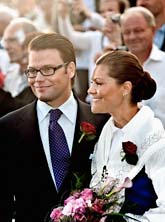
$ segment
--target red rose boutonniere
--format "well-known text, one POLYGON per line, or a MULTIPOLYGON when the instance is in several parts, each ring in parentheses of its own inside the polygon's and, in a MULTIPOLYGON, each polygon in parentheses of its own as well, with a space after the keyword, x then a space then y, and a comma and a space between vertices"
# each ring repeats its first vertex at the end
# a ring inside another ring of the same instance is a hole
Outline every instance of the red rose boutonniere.
POLYGON ((121 160, 122 161, 126 160, 127 162, 128 163, 132 165, 136 165, 136 164, 138 161, 138 156, 136 152, 137 152, 137 146, 133 143, 129 141, 127 142, 122 142, 123 149, 124 155, 121 160))
POLYGON ((94 125, 90 123, 83 121, 85 122, 81 122, 80 127, 81 135, 79 140, 78 142, 79 144, 82 140, 84 138, 89 141, 89 140, 93 140, 96 136, 96 129, 94 125))

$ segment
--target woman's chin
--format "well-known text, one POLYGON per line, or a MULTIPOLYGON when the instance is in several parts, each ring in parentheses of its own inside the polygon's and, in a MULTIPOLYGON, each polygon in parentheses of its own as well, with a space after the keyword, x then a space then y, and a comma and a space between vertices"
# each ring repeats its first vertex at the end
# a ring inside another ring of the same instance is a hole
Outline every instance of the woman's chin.
POLYGON ((91 108, 92 113, 98 114, 96 113, 102 113, 102 112, 99 108, 94 105, 92 105, 91 108))

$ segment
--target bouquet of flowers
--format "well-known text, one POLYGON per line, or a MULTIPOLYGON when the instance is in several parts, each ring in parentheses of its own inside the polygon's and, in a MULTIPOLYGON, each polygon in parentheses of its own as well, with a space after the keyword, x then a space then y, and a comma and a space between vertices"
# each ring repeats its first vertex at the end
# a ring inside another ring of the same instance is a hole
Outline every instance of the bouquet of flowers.
MULTIPOLYGON (((125 179, 124 183, 120 185, 118 180, 111 177, 107 177, 106 179, 102 181, 93 188, 86 188, 81 191, 76 191, 64 201, 64 206, 60 206, 53 209, 50 216, 52 222, 102 222, 106 221, 106 218, 110 216, 115 217, 121 217, 126 216, 119 213, 122 204, 121 197, 121 190, 124 188, 128 188, 132 186, 132 181, 128 178, 125 179)), ((112 220, 107 220, 110 221, 112 220)))

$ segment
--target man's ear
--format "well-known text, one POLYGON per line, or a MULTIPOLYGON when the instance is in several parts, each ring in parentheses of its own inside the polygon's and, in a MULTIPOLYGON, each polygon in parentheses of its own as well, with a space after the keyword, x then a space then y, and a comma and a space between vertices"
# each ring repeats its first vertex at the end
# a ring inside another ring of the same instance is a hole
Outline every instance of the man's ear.
POLYGON ((70 78, 73 78, 75 76, 76 70, 76 66, 74 62, 70 62, 67 67, 67 73, 69 74, 70 78))
POLYGON ((152 29, 153 35, 155 35, 156 29, 156 27, 151 27, 152 29))

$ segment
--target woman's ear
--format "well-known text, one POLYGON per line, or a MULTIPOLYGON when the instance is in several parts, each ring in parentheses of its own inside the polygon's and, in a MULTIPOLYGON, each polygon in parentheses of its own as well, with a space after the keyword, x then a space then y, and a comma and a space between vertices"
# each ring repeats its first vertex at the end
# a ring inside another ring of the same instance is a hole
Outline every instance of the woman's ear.
POLYGON ((132 89, 132 83, 129 81, 125 81, 123 84, 123 96, 125 96, 129 94, 130 94, 130 93, 132 89))

